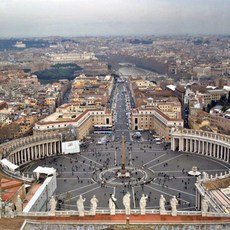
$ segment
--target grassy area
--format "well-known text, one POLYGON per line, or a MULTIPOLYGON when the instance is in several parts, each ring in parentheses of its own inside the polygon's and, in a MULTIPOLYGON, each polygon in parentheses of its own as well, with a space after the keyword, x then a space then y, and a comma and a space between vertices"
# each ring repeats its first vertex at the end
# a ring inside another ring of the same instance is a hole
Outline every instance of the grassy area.
POLYGON ((33 73, 36 75, 37 75, 39 80, 43 83, 50 83, 63 79, 73 80, 75 77, 75 71, 82 70, 82 68, 81 67, 77 65, 72 63, 67 63, 69 64, 57 64, 52 66, 51 69, 41 70, 43 71, 37 71, 33 73))

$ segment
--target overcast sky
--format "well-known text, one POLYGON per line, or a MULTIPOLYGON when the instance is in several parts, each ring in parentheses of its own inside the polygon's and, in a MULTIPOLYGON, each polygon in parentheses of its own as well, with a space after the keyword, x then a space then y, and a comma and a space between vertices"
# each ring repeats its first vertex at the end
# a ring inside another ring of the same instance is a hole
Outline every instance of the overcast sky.
POLYGON ((97 35, 137 35, 180 34, 230 34, 230 0, 0 0, 0 37, 38 36, 60 35, 62 36, 97 35))

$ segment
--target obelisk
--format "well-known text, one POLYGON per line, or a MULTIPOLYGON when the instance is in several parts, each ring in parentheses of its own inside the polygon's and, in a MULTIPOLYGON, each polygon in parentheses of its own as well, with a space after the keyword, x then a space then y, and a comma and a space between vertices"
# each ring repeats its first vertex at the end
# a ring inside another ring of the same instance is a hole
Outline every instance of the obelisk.
POLYGON ((124 139, 124 135, 122 135, 122 145, 121 152, 122 156, 121 163, 121 173, 124 175, 126 173, 125 164, 125 146, 124 139))

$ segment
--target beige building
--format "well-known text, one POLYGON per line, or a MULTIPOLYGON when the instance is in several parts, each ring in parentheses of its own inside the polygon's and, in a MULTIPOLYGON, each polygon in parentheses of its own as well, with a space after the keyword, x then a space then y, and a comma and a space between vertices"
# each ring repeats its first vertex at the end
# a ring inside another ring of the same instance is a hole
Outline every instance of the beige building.
POLYGON ((112 125, 112 114, 111 110, 100 108, 102 109, 87 109, 83 111, 77 110, 77 109, 71 112, 70 111, 71 108, 75 108, 71 104, 68 108, 67 104, 65 107, 57 109, 59 111, 54 113, 42 120, 36 123, 33 130, 34 134, 37 135, 42 133, 46 133, 50 132, 54 133, 67 132, 72 128, 76 134, 76 138, 80 140, 84 139, 94 129, 94 125, 112 125))
POLYGON ((73 81, 70 98, 70 102, 84 106, 91 106, 89 105, 98 106, 96 105, 106 106, 107 101, 108 101, 111 94, 114 82, 114 80, 112 76, 108 75, 107 76, 87 77, 86 76, 82 74, 73 81))
POLYGON ((89 53, 83 52, 85 53, 67 53, 51 54, 50 59, 51 62, 56 64, 59 63, 73 63, 79 61, 86 61, 95 60, 96 58, 94 53, 89 53))
POLYGON ((221 90, 218 89, 214 90, 207 90, 207 92, 205 93, 201 93, 197 92, 195 97, 199 99, 202 103, 203 104, 206 106, 211 103, 212 99, 214 101, 220 100, 221 96, 226 96, 227 99, 228 95, 228 91, 224 90, 221 90))
POLYGON ((229 119, 226 118, 222 116, 214 114, 210 114, 201 110, 195 113, 195 112, 189 116, 189 124, 190 128, 197 130, 204 129, 204 127, 208 127, 210 129, 209 131, 222 133, 225 134, 230 134, 230 124, 229 119))
POLYGON ((169 142, 171 138, 171 132, 176 128, 182 128, 183 126, 183 120, 181 119, 175 119, 171 118, 166 115, 161 111, 158 109, 154 108, 150 108, 148 109, 134 109, 132 110, 131 121, 131 129, 134 130, 155 130, 156 132, 164 141, 169 142))

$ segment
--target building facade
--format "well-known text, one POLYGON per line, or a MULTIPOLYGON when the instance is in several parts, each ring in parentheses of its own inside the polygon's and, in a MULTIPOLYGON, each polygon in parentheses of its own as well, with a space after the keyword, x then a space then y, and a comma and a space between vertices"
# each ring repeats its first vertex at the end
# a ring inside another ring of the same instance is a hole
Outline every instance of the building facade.
POLYGON ((149 108, 151 109, 133 109, 131 115, 131 129, 134 130, 155 130, 158 135, 166 142, 169 142, 171 139, 171 132, 176 128, 182 128, 183 126, 183 119, 171 118, 166 115, 161 111, 159 109, 153 108, 149 108))
POLYGON ((80 112, 69 112, 64 114, 62 113, 57 113, 53 114, 49 117, 36 123, 33 130, 35 136, 44 133, 54 133, 67 132, 71 130, 76 134, 76 139, 81 140, 83 140, 93 129, 95 124, 96 125, 112 125, 112 114, 111 110, 105 109, 86 109, 85 111, 78 113, 80 112))

